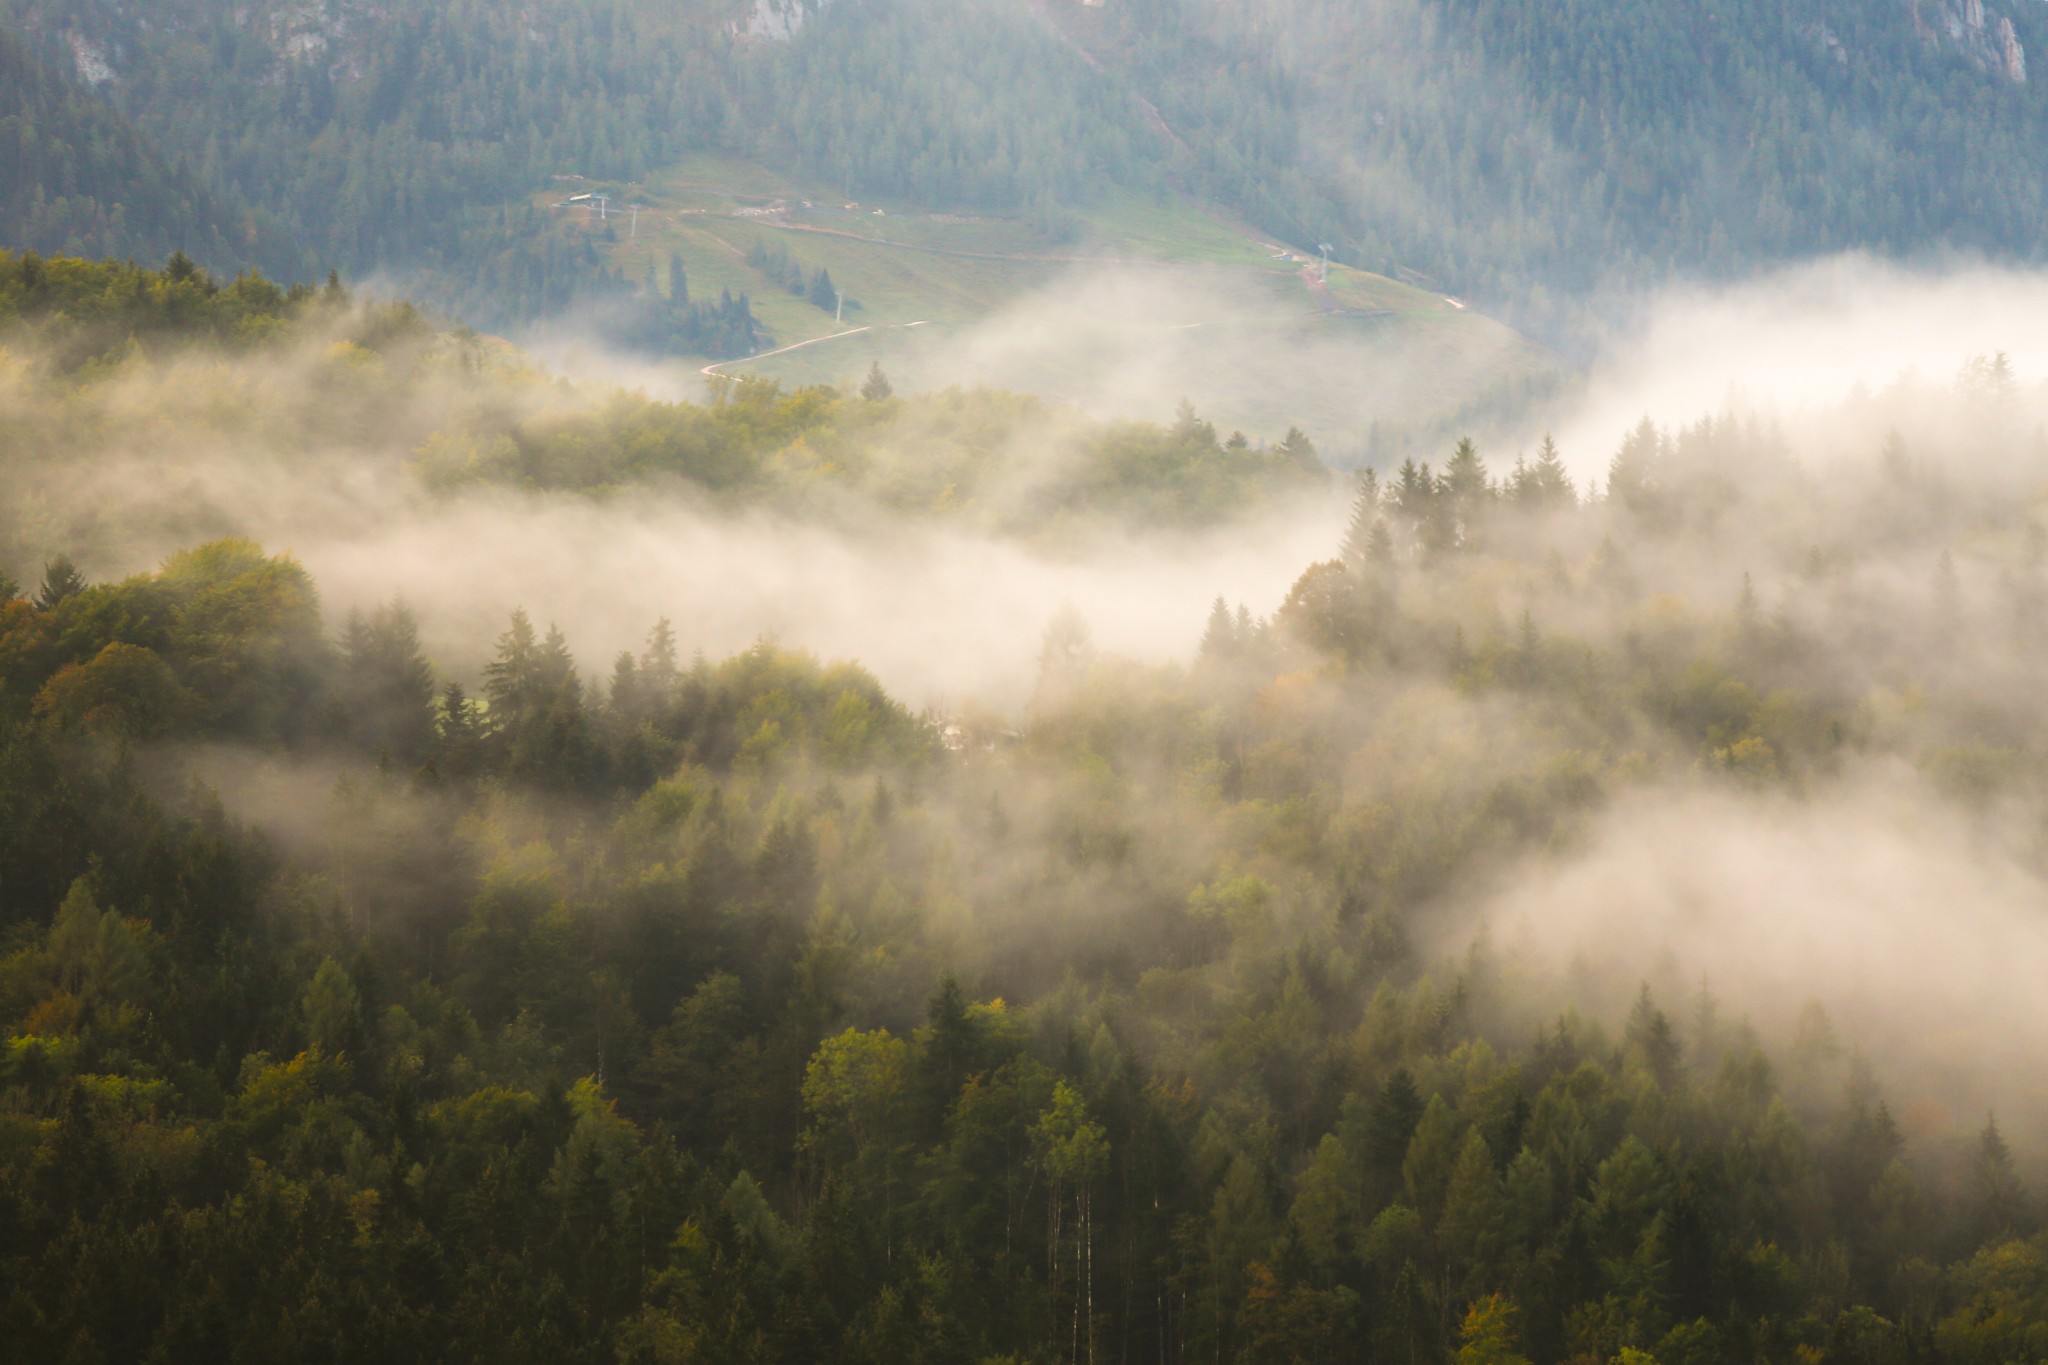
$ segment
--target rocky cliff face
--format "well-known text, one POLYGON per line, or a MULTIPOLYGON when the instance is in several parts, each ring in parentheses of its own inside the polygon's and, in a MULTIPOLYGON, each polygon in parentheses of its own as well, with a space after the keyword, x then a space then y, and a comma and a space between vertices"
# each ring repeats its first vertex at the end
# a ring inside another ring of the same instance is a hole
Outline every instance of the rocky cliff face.
POLYGON ((754 0, 753 8, 741 19, 734 22, 730 30, 742 38, 785 42, 793 39, 813 13, 823 9, 830 0, 754 0))
POLYGON ((1962 55, 1980 69, 2020 84, 2027 81, 2025 51, 2009 17, 1988 18, 1983 0, 1908 0, 1916 29, 1924 40, 1962 55))

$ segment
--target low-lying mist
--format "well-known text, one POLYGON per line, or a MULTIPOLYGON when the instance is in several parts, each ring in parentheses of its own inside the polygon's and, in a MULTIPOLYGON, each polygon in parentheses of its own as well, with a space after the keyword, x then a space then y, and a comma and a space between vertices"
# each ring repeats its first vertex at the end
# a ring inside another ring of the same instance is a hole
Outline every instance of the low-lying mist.
MULTIPOLYGON (((22 335, 0 371, 0 876, 7 1180, 34 1199, 87 1143, 114 1177, 23 1223, 187 1255, 221 1207, 320 1209, 339 1284, 432 1299, 377 1268, 473 1264, 476 1208, 540 1248, 512 1284, 560 1273, 635 1311, 615 1336, 695 1349, 682 1316, 780 1286, 854 1285, 833 1321, 878 1324, 860 1359, 909 1358, 895 1326, 1013 1291, 1026 1310, 983 1354, 1079 1354, 1093 1245, 1162 1312, 1160 1341, 1206 1358, 1451 1359, 1486 1314, 1525 1333, 1488 1359, 1779 1359, 1900 1359, 1998 1321, 2007 1283, 2046 1284, 2047 1028, 2036 983, 2048 966, 2048 455, 2040 374, 1980 330, 1983 277, 1914 282, 1909 336, 1880 337, 1847 262, 1800 325, 1760 397, 1728 394, 1755 299, 1673 297, 1558 425, 1568 444, 1446 443, 1344 479, 1301 436, 1235 441, 1192 403, 1147 423, 993 390, 861 393, 733 381, 707 406, 542 373, 508 349, 322 295, 258 338, 223 304, 216 347, 22 335), (1929 333, 1970 349, 1901 380, 1791 364, 1847 329, 1872 367, 1909 361, 1929 333)), ((171 286, 140 271, 108 296, 121 308, 171 286)), ((775 1359, 848 1356, 806 1337, 775 1359)), ((782 1298, 753 1322, 817 1320, 782 1298)))
MULTIPOLYGON (((1315 675, 1354 676, 1327 704, 1361 712, 1342 732, 1349 787, 1315 800, 1383 802, 1397 821, 1432 763, 1457 768, 1477 804, 1497 771, 1567 766, 1587 741, 1547 710, 1488 695, 1539 649, 1560 669, 1662 668, 1693 650, 1722 670, 1656 681, 1658 702, 1609 716, 1606 801, 1586 823, 1439 891, 1449 907, 1419 938, 1453 954, 1482 921, 1511 962, 1527 1025, 1569 999, 1617 1015, 1646 980, 1672 1005, 1705 983, 1726 1010, 1786 1046, 1810 998, 1909 1090, 1928 1129, 1964 1125, 1981 1106, 2036 1116, 2041 1025, 2027 983, 2048 961, 2048 896, 2028 786, 1949 778, 2024 770, 2038 750, 2043 373, 2048 360, 2048 282, 1984 268, 1931 274, 1843 258, 1721 293, 1666 296, 1598 363, 1574 404, 1526 412, 1526 461, 1546 425, 1588 506, 1482 529, 1464 491, 1388 467, 1347 548, 1350 576, 1390 573, 1402 637, 1379 606, 1311 641, 1317 594, 1288 587, 1344 540, 1348 486, 1314 477, 1221 515, 1160 525, 1105 504, 1034 523, 1034 491, 1073 461, 1088 420, 1065 408, 1021 410, 968 439, 959 430, 988 417, 941 404, 904 431, 982 461, 966 515, 939 493, 897 496, 921 470, 841 469, 842 448, 799 433, 765 448, 773 484, 714 486, 605 455, 578 421, 640 402, 622 389, 545 378, 493 349, 383 356, 327 339, 275 354, 131 359, 77 387, 52 386, 28 349, 11 358, 4 542, 25 579, 43 554, 74 551, 94 578, 139 571, 200 538, 240 534, 296 556, 314 575, 330 620, 402 597, 441 676, 474 683, 515 606, 560 627, 589 676, 667 617, 683 650, 719 659, 762 639, 862 663, 908 705, 1057 717, 1041 688, 1047 622, 1077 612, 1103 659, 1186 665, 1217 595, 1277 620, 1286 640, 1258 707, 1308 706, 1315 675)), ((962 340, 963 365, 1046 346, 1077 298, 1066 294, 962 340)), ((1167 403, 1186 380, 1168 352, 1092 369, 1134 411, 1167 403)), ((1128 465, 1092 497, 1180 478, 1172 467, 1128 465)), ((1511 448, 1480 451, 1515 505, 1511 448)), ((1152 412, 1214 445, 1196 413, 1152 412)), ((1429 478, 1467 478, 1441 453, 1429 478)))
POLYGON ((963 394, 896 411, 855 402, 824 440, 801 401, 765 413, 762 436, 741 417, 726 424, 761 454, 735 475, 709 457, 676 473, 638 463, 638 442, 679 439, 688 451, 712 417, 674 417, 613 383, 552 380, 488 345, 428 343, 385 357, 350 343, 316 340, 272 352, 131 357, 77 389, 51 383, 30 347, 0 373, 15 411, 0 548, 19 577, 32 580, 44 558, 69 553, 96 579, 142 571, 197 540, 239 535, 294 554, 316 574, 333 618, 403 596, 420 618, 430 653, 449 675, 473 679, 515 606, 563 628, 578 655, 599 660, 640 643, 655 619, 672 620, 685 649, 722 657, 760 638, 865 662, 907 699, 1017 707, 1028 698, 1045 623, 1076 603, 1103 648, 1154 661, 1186 656, 1210 600, 1223 590, 1276 602, 1299 569, 1336 539, 1347 493, 1326 474, 1300 472, 1256 451, 1229 454, 1259 489, 1190 502, 1171 463, 1221 439, 1205 422, 1180 430, 1102 428, 1075 411, 999 395, 963 394), (1125 507, 1092 508, 1082 494, 1097 483, 1125 507))
POLYGON ((1569 1004, 1609 1019, 1622 1018, 1645 983, 1690 1033, 1703 1007, 1718 1013, 1722 1026, 1745 1023, 1766 1041, 1794 1086, 1841 1085, 1850 1048, 1885 1082, 1909 1138, 1948 1140, 1977 1127, 1994 1107, 2030 1160, 2048 1158, 2040 1133, 2048 1115, 2048 1008, 2037 985, 2048 968, 2048 879, 2042 866, 2037 813, 1964 807, 1895 760, 1855 765, 1801 796, 1716 787, 1643 791, 1619 801, 1570 854, 1521 864, 1460 923, 1478 920, 1532 1031, 1569 1004), (1832 1035, 1817 1055, 1811 1033, 1816 1003, 1831 1021, 1832 1035))
POLYGON ((1069 605, 1080 612, 1098 648, 1148 662, 1185 658, 1197 640, 1210 599, 1227 589, 1255 600, 1278 600, 1304 564, 1326 550, 1341 528, 1341 507, 1255 517, 1206 534, 1131 535, 1064 553, 877 513, 877 523, 861 532, 757 512, 719 513, 676 495, 593 503, 556 497, 475 494, 346 538, 328 538, 307 526, 288 541, 341 607, 373 604, 399 593, 416 606, 426 636, 447 659, 480 660, 503 628, 508 603, 523 604, 537 619, 560 623, 579 656, 595 661, 640 644, 656 617, 671 619, 687 647, 717 658, 765 638, 832 658, 857 658, 912 705, 977 703, 1010 711, 1029 701, 1045 627, 1069 605))
POLYGON ((1430 440, 1457 421, 1495 426, 1533 398, 1555 394, 1569 383, 1570 368, 1542 345, 1441 295, 1337 266, 1321 281, 1313 266, 1288 252, 1279 262, 1262 259, 1269 251, 1243 243, 1234 254, 1248 259, 1211 267, 1137 263, 1075 265, 1044 286, 974 322, 935 318, 911 327, 891 325, 721 369, 857 387, 872 361, 879 361, 900 387, 921 390, 982 386, 1041 394, 1103 419, 1159 421, 1187 399, 1220 428, 1278 441, 1290 426, 1306 430, 1336 463, 1355 466, 1381 447, 1430 440))
MULTIPOLYGON (((1632 309, 1635 323, 1610 335, 1582 385, 1566 406, 1538 414, 1581 480, 1603 479, 1607 461, 1627 431, 1646 415, 1667 427, 1726 412, 1761 418, 1779 427, 1788 453, 1809 469, 1877 453, 1890 429, 1947 421, 1939 398, 1967 359, 2005 354, 2014 372, 2038 385, 2048 373, 2048 275, 1985 264, 1918 269, 1854 253, 1776 271, 1739 287, 1668 289, 1632 309)), ((2011 457, 1981 447, 1956 457, 1974 465, 2011 457)), ((1522 438, 1532 445, 1541 431, 1528 429, 1522 438)))

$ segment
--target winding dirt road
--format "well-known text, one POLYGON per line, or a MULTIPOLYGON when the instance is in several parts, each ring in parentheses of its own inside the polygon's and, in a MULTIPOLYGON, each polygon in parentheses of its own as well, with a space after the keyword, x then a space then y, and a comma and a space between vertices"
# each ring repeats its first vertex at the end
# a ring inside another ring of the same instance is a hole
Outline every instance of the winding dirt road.
POLYGON ((702 368, 699 372, 708 377, 736 382, 736 377, 721 373, 722 367, 750 363, 804 348, 878 330, 905 330, 928 325, 928 319, 898 324, 870 324, 802 341, 761 353, 722 362, 715 362, 702 368))

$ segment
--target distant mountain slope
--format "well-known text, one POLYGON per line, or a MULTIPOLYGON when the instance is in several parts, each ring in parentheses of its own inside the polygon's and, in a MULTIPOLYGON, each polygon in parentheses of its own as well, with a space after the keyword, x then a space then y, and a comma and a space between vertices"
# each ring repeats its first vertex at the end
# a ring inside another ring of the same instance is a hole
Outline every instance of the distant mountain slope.
POLYGON ((1856 246, 1902 256, 1957 250, 2038 260, 2048 207, 2048 90, 2027 75, 2027 53, 2048 51, 2048 5, 2034 0, 1102 0, 530 0, 518 7, 468 0, 0 0, 0 13, 50 61, 96 62, 94 90, 162 146, 182 150, 221 191, 273 212, 327 261, 356 273, 383 270, 478 321, 497 325, 558 311, 577 297, 618 287, 600 249, 572 249, 546 230, 531 196, 564 175, 637 183, 694 153, 737 155, 854 198, 1008 215, 1055 236, 1113 192, 1176 192, 1235 214, 1286 244, 1473 299, 1557 336, 1572 334, 1600 299, 1675 277, 1730 277, 1772 262, 1856 246))
POLYGON ((1185 148, 1191 175, 1276 233, 1315 234, 1382 270, 1415 270, 1488 302, 1555 319, 1575 302, 1677 276, 1728 277, 1777 261, 1853 247, 1906 256, 1959 249, 2033 261, 2048 251, 2039 227, 2048 216, 2048 90, 2027 76, 2026 53, 2048 51, 2048 7, 2037 0, 1384 0, 1364 6, 1349 0, 1109 0, 1101 7, 1053 3, 1044 13, 1157 105, 1185 148))
POLYGON ((1279 441, 1290 426, 1303 426, 1340 465, 1429 446, 1454 414, 1460 431, 1479 430, 1565 380, 1558 357, 1457 301, 1339 265, 1280 248, 1239 220, 1177 195, 1111 193, 1051 231, 1015 214, 918 211, 831 198, 826 182, 778 177, 753 161, 697 155, 635 187, 591 179, 549 196, 552 239, 593 249, 625 285, 581 311, 581 327, 606 344, 655 351, 645 337, 672 320, 742 298, 775 345, 750 358, 734 349, 714 367, 723 382, 752 375, 859 390, 873 363, 907 391, 983 385, 1059 398, 1098 415, 1157 419, 1187 398, 1222 429, 1279 441), (596 196, 638 208, 600 215, 596 196))
POLYGON ((644 4, 551 0, 518 9, 473 0, 226 4, 213 0, 19 0, 11 19, 49 55, 88 45, 105 68, 96 90, 163 145, 189 149, 212 181, 271 211, 328 263, 357 274, 385 270, 480 321, 492 322, 560 307, 588 283, 591 262, 550 256, 525 224, 501 210, 510 193, 559 170, 638 171, 708 131, 718 118, 724 78, 677 37, 686 29, 644 4))
POLYGON ((251 264, 291 276, 305 264, 278 229, 228 205, 198 175, 162 155, 128 120, 69 77, 45 64, 15 35, 0 30, 0 244, 44 252, 159 261, 181 248, 206 265, 225 270, 251 264))

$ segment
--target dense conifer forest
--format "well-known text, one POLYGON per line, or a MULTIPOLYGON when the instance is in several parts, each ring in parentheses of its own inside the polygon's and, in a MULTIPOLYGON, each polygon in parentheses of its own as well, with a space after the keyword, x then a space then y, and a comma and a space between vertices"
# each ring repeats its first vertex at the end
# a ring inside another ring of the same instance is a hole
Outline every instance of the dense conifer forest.
POLYGON ((510 326, 622 287, 593 245, 550 233, 538 195, 570 176, 633 184, 696 151, 733 154, 862 199, 1013 216, 1057 235, 1109 192, 1186 193, 1307 252, 1331 242, 1341 260, 1468 295, 1555 339, 1570 339, 1646 284, 1737 277, 1760 266, 1850 248, 1916 258, 1955 252, 2037 261, 2048 186, 2037 149, 2048 128, 2048 100, 2025 61, 2048 53, 2048 13, 2032 0, 1643 0, 1563 5, 1522 0, 1400 0, 1368 6, 1277 0, 1219 7, 1178 0, 1046 0, 696 0, 679 6, 552 0, 518 9, 475 3, 223 6, 216 0, 8 0, 11 172, 0 199, 0 237, 16 248, 161 253, 180 245, 211 266, 297 271, 389 272, 480 326, 510 326))
MULTIPOLYGON (((1153 1361, 1994 1362, 2034 1359, 2048 1341, 2048 1246, 2033 1193, 2043 1148, 2025 994, 1979 989, 1934 948, 1884 990, 1734 912, 1715 882, 1714 833, 1859 821, 1880 792, 1897 848, 1932 830, 2002 877, 1969 895, 2037 894, 2043 868, 2044 400, 2000 355, 1854 399, 1826 418, 1827 448, 1743 410, 1629 434, 1590 490, 1550 442, 1510 460, 1471 445, 1339 485, 1302 436, 1261 448, 1183 411, 1171 425, 1095 424, 1010 395, 742 387, 706 406, 567 384, 492 342, 327 288, 12 254, 0 258, 7 499, 0 548, 0 1358, 27 1360, 1153 1361), (820 529, 851 515, 1067 545, 1084 510, 1123 537, 1162 520, 1225 545, 1258 507, 1340 498, 1349 518, 1282 598, 1191 613, 1177 660, 1128 660, 1094 643, 1088 599, 1029 629, 1037 665, 1018 708, 910 704, 865 667, 773 643, 707 657, 691 618, 647 619, 643 643, 611 659, 576 657, 562 623, 499 603, 492 647, 466 658, 421 631, 422 595, 338 608, 285 547, 205 534, 228 494, 337 468, 406 483, 392 517, 451 500, 685 498, 820 529), (1597 880, 1657 839, 1656 811, 1682 824, 1683 913, 1756 934, 1739 954, 1601 956, 1661 912, 1653 885, 1597 880), (122 501, 111 450, 160 461, 163 502, 122 501), (1065 451, 1034 483, 1005 483, 1028 434, 1065 451), (189 538, 146 568, 106 573, 145 534, 189 538), (1547 894, 1533 945, 1501 905, 1547 894)), ((1976 953, 2032 963, 2033 929, 1986 927, 1901 853, 1852 906, 1802 905, 1824 936, 1883 938, 1886 885, 1976 953)))
POLYGON ((257 215, 233 210, 202 176, 166 158, 118 114, 38 60, 18 34, 0 30, 0 219, 10 246, 74 255, 160 259, 187 248, 216 263, 255 263, 290 276, 308 266, 280 226, 257 215))

